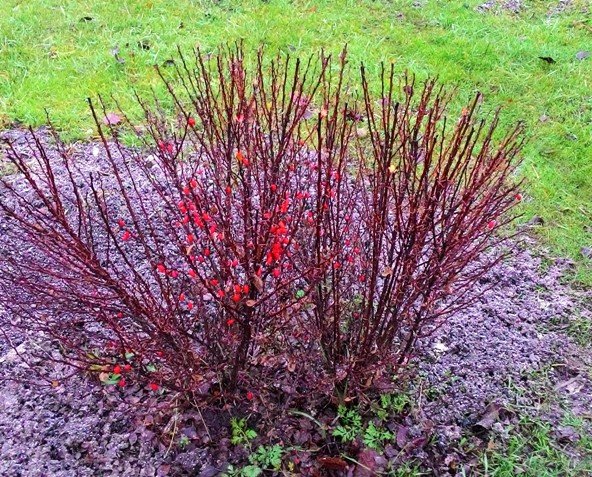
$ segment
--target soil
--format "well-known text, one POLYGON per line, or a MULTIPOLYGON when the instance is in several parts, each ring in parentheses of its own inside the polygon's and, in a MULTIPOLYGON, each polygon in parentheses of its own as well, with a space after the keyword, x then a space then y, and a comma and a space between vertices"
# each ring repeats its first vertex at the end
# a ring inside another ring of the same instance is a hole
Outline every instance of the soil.
MULTIPOLYGON (((244 465, 248 451, 229 443, 229 416, 249 416, 248 425, 256 429, 259 436, 252 445, 279 443, 304 449, 290 451, 287 457, 303 475, 369 475, 410 458, 418 459, 435 475, 456 475, 462 467, 470 471, 472 459, 456 450, 461 435, 486 443, 492 434, 500 434, 523 415, 530 413, 558 425, 567 407, 575 416, 589 416, 592 408, 591 351, 579 345, 570 332, 576 319, 592 320, 592 292, 577 290, 562 282, 572 266, 568 261, 551 257, 526 235, 520 243, 514 243, 512 257, 492 269, 474 291, 478 299, 469 309, 452 317, 437 333, 435 338, 420 344, 416 356, 398 387, 410 396, 411 404, 387 426, 396 436, 380 454, 366 449, 358 442, 344 447, 324 434, 311 417, 328 427, 335 419, 335 408, 325 399, 311 399, 308 405, 299 406, 298 411, 309 415, 289 413, 279 416, 269 412, 269 402, 257 396, 249 402, 217 409, 175 409, 176 396, 164 393, 156 399, 139 386, 124 390, 101 385, 79 374, 52 384, 36 378, 29 367, 17 357, 36 346, 52 346, 38 337, 0 336, 0 475, 8 477, 111 476, 219 475, 229 464, 244 465), (339 451, 347 452, 365 465, 354 464, 337 457, 339 451), (552 403, 544 411, 539 405, 543 399, 552 403)), ((92 157, 93 142, 73 145, 80 157, 92 157)), ((23 131, 15 130, 3 133, 23 148, 23 131)), ((364 399, 360 399, 360 409, 365 409, 364 399)))

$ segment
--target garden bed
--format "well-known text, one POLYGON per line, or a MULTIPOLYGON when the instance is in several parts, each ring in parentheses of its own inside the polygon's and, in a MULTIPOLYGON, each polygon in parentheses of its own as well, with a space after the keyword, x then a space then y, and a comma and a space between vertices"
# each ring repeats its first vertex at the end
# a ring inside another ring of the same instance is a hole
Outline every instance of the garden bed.
MULTIPOLYGON (((371 475, 391 469, 410 469, 416 465, 437 475, 456 475, 463 467, 468 475, 481 472, 483 452, 502 454, 519 422, 528 417, 552 423, 556 439, 575 465, 586 458, 579 444, 589 429, 592 389, 589 373, 592 360, 589 349, 590 330, 581 324, 591 320, 591 293, 575 290, 562 283, 562 277, 571 270, 569 261, 550 258, 529 239, 513 244, 512 256, 483 278, 474 291, 479 298, 469 310, 454 315, 439 331, 433 345, 420 347, 402 375, 384 390, 384 395, 394 396, 398 404, 382 404, 380 396, 360 394, 347 408, 362 418, 360 426, 348 424, 346 416, 337 417, 337 403, 329 396, 300 395, 279 377, 275 388, 258 390, 251 396, 242 396, 217 408, 176 407, 178 395, 153 393, 141 386, 106 386, 84 376, 73 376, 64 381, 35 386, 29 368, 21 363, 5 342, 8 337, 24 357, 35 346, 49 346, 41 337, 34 339, 12 335, 0 340, 2 383, 0 403, 0 474, 8 476, 183 475, 218 475, 231 463, 235 469, 247 464, 259 446, 280 445, 283 455, 280 468, 287 474, 371 475), (246 418, 244 430, 254 429, 258 437, 232 445, 231 418, 246 418), (382 434, 377 450, 368 450, 368 421, 392 437, 382 434), (345 443, 334 433, 339 427, 356 435, 345 443), (565 423, 566 415, 584 420, 580 429, 565 423)), ((94 158, 95 143, 74 144, 74 157, 94 158)), ((24 131, 14 130, 3 133, 22 147, 24 131)))

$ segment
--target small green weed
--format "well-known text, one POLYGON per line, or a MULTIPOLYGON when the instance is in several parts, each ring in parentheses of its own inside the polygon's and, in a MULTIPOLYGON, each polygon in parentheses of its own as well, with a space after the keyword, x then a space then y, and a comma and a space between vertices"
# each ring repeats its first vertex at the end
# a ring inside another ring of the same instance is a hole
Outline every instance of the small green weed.
POLYGON ((235 468, 233 465, 229 466, 223 476, 228 477, 256 477, 260 475, 265 471, 277 472, 281 469, 282 463, 282 458, 285 451, 283 447, 278 444, 271 446, 259 446, 256 451, 249 456, 249 464, 240 468, 235 468))
POLYGON ((245 418, 237 419, 239 418, 232 418, 230 423, 231 425, 231 443, 234 445, 239 445, 250 446, 251 441, 257 437, 257 434, 254 430, 247 427, 247 423, 245 418))
POLYGON ((255 452, 249 457, 250 464, 261 466, 263 469, 277 471, 280 469, 282 462, 282 457, 284 453, 283 447, 278 444, 271 446, 259 446, 255 452))
POLYGON ((379 450, 383 448, 386 442, 393 439, 394 435, 381 425, 392 415, 401 414, 410 403, 409 395, 404 394, 386 394, 380 396, 379 402, 372 405, 371 409, 375 415, 370 415, 366 425, 360 413, 357 409, 349 409, 342 405, 338 407, 338 424, 333 431, 333 436, 338 438, 343 443, 351 442, 360 437, 365 446, 372 449, 379 450))
POLYGON ((333 435, 341 440, 341 442, 352 442, 362 431, 362 418, 358 411, 353 409, 348 409, 341 404, 338 408, 339 425, 333 430, 333 435))
POLYGON ((406 394, 384 394, 380 396, 380 405, 376 411, 377 417, 383 422, 389 415, 394 414, 401 414, 410 403, 410 397, 406 394))
POLYGON ((366 447, 376 450, 379 450, 383 448, 385 442, 390 440, 394 438, 393 434, 387 430, 376 426, 373 422, 369 422, 364 432, 363 438, 363 442, 366 447))
POLYGON ((262 474, 263 470, 259 467, 254 465, 248 465, 241 468, 236 468, 230 464, 221 477, 256 477, 262 474))

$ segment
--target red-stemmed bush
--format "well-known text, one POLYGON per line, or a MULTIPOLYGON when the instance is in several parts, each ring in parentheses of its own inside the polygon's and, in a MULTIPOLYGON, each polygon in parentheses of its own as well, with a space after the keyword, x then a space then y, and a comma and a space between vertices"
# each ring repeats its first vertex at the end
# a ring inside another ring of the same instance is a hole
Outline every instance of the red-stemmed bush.
POLYGON ((180 55, 174 78, 164 78, 175 112, 172 116, 138 98, 145 117, 141 128, 119 111, 118 121, 103 121, 108 109, 91 107, 102 145, 91 154, 74 153, 54 132, 49 139, 31 131, 28 148, 8 144, 8 157, 19 173, 3 178, 0 205, 4 215, 0 262, 0 302, 5 311, 2 326, 39 334, 59 343, 60 358, 50 353, 47 358, 99 373, 104 381, 124 384, 141 376, 153 391, 162 387, 206 398, 216 389, 233 390, 249 381, 249 371, 265 367, 275 371, 260 375, 271 381, 279 369, 305 368, 307 389, 320 383, 357 385, 369 382, 370 370, 392 369, 404 363, 417 340, 433 331, 448 315, 470 303, 470 287, 500 258, 498 229, 512 219, 507 212, 516 201, 517 186, 513 177, 521 144, 519 127, 495 143, 496 114, 489 123, 475 120, 479 95, 451 127, 444 117, 450 97, 431 80, 420 87, 407 78, 398 86, 392 69, 382 72, 381 92, 375 98, 362 67, 359 98, 345 85, 345 53, 336 66, 327 56, 303 63, 279 56, 268 64, 260 53, 250 75, 240 47, 208 58, 197 51, 193 62, 180 55), (142 146, 125 146, 120 139, 123 131, 134 131, 142 146))

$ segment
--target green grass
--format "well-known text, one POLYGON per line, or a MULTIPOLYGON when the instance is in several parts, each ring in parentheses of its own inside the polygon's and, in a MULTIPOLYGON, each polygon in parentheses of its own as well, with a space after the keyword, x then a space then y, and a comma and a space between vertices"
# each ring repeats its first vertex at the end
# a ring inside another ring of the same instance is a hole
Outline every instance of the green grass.
POLYGON ((583 422, 572 427, 583 434, 573 446, 578 455, 575 459, 553 435, 553 429, 551 425, 535 418, 524 418, 511 433, 502 450, 484 454, 481 461, 481 469, 484 475, 491 477, 512 477, 518 475, 526 477, 555 477, 560 476, 573 477, 588 476, 592 474, 592 449, 590 439, 586 436, 583 422))
POLYGON ((48 109, 55 124, 71 139, 91 136, 93 130, 85 101, 86 96, 113 95, 133 111, 132 88, 144 93, 160 85, 152 66, 174 57, 177 44, 186 50, 198 44, 207 52, 220 44, 242 38, 249 49, 265 44, 269 48, 306 56, 322 48, 337 53, 347 41, 353 65, 363 60, 373 72, 381 61, 394 61, 399 71, 407 69, 421 77, 437 76, 445 83, 459 85, 459 101, 465 101, 477 90, 484 92, 487 108, 504 107, 504 125, 526 120, 530 139, 525 151, 526 160, 523 171, 529 182, 523 211, 526 219, 538 214, 546 220, 538 235, 559 255, 568 255, 579 261, 576 279, 592 285, 591 263, 580 256, 580 247, 592 245, 592 159, 592 57, 579 62, 575 56, 578 51, 591 49, 592 13, 583 11, 588 0, 575 0, 571 9, 553 17, 546 14, 552 1, 525 1, 526 9, 518 15, 508 13, 480 14, 474 9, 482 0, 431 0, 419 9, 410 1, 332 0, 322 1, 252 0, 248 1, 134 0, 107 2, 100 0, 2 0, 3 14, 0 18, 0 124, 18 121, 36 126, 45 122, 44 108, 48 109), (111 52, 118 45, 123 64, 118 63, 111 52), (550 65, 537 57, 551 55, 557 62, 550 65))

